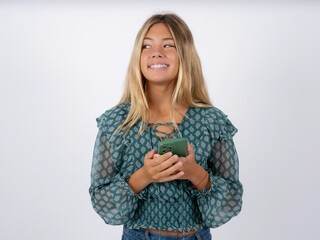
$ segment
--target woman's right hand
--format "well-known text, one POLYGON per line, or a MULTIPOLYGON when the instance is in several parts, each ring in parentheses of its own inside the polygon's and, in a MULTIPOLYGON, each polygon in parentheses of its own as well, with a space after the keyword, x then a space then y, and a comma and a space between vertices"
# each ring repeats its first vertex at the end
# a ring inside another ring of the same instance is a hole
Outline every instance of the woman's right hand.
POLYGON ((170 181, 181 178, 185 173, 179 169, 182 167, 182 163, 179 159, 177 155, 174 155, 170 152, 162 155, 156 154, 156 150, 152 150, 146 154, 144 158, 144 163, 143 167, 142 167, 132 174, 128 181, 128 184, 134 193, 138 193, 147 186, 151 183, 156 182, 165 182, 170 181))
POLYGON ((148 183, 157 182, 165 182, 174 180, 179 178, 183 176, 184 172, 178 170, 182 167, 182 163, 179 159, 177 155, 172 155, 172 153, 168 152, 162 155, 156 154, 155 150, 152 150, 145 155, 144 160, 144 165, 141 169, 148 183))

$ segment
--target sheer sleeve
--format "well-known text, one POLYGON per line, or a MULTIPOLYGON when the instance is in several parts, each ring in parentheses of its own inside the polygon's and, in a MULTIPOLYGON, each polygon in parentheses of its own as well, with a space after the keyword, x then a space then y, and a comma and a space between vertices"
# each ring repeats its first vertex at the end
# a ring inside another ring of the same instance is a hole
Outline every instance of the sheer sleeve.
POLYGON ((128 185, 124 176, 119 173, 117 165, 112 159, 111 148, 106 136, 103 131, 99 131, 96 140, 94 148, 91 176, 91 183, 89 191, 91 197, 91 201, 94 209, 102 218, 107 224, 117 225, 124 224, 129 221, 133 217, 138 204, 139 197, 135 194, 128 185))
POLYGON ((213 147, 208 162, 208 167, 207 171, 209 172, 211 184, 211 188, 200 193, 198 193, 198 199, 197 199, 199 207, 203 220, 208 227, 215 228, 225 223, 235 216, 241 211, 243 188, 239 180, 239 164, 237 152, 232 137, 238 131, 221 111, 221 117, 219 121, 215 120, 210 129, 215 129, 215 139, 213 141, 213 147))

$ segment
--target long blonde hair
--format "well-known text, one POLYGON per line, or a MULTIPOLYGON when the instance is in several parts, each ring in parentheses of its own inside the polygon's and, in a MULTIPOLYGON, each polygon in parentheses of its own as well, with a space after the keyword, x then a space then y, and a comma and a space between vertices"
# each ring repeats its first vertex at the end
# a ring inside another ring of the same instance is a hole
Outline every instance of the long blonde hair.
POLYGON ((192 34, 186 23, 179 17, 175 14, 156 14, 147 19, 137 34, 134 46, 129 64, 125 82, 125 86, 123 94, 119 104, 126 102, 130 102, 131 106, 127 117, 123 123, 119 126, 118 131, 122 129, 127 131, 133 126, 142 118, 139 134, 143 132, 149 119, 149 107, 146 95, 146 80, 141 72, 140 65, 140 60, 143 42, 147 33, 152 26, 158 23, 162 23, 166 24, 170 31, 175 43, 179 60, 179 65, 178 76, 173 94, 171 112, 170 116, 174 124, 173 111, 177 105, 181 105, 191 107, 208 107, 212 106, 205 83, 202 71, 200 60, 195 47, 192 34))

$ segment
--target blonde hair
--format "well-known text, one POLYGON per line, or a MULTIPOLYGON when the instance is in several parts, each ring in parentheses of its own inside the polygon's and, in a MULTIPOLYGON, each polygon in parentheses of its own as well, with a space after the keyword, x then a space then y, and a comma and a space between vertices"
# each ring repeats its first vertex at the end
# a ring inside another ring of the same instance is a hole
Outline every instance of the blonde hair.
POLYGON ((175 14, 156 14, 147 19, 137 34, 127 72, 124 91, 119 104, 126 102, 130 102, 131 106, 127 117, 123 123, 119 126, 118 131, 124 128, 127 131, 137 123, 142 118, 139 134, 143 132, 148 122, 149 117, 148 113, 149 107, 146 95, 146 80, 141 72, 140 65, 140 60, 143 41, 150 28, 157 23, 164 23, 169 29, 176 45, 179 61, 179 66, 178 75, 175 88, 173 94, 171 112, 170 116, 175 125, 175 120, 173 116, 173 111, 177 105, 181 105, 189 107, 208 107, 212 106, 205 83, 202 71, 200 60, 195 47, 192 34, 186 23, 179 17, 175 14))

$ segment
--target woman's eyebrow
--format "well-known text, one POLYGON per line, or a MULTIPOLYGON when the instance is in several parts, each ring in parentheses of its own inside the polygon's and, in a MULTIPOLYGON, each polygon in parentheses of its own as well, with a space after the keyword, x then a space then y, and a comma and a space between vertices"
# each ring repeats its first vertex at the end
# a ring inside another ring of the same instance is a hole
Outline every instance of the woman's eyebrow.
MULTIPOLYGON (((173 42, 173 38, 172 37, 169 37, 161 39, 162 40, 172 40, 173 42)), ((145 37, 144 40, 149 40, 153 41, 154 39, 150 37, 145 37)))

